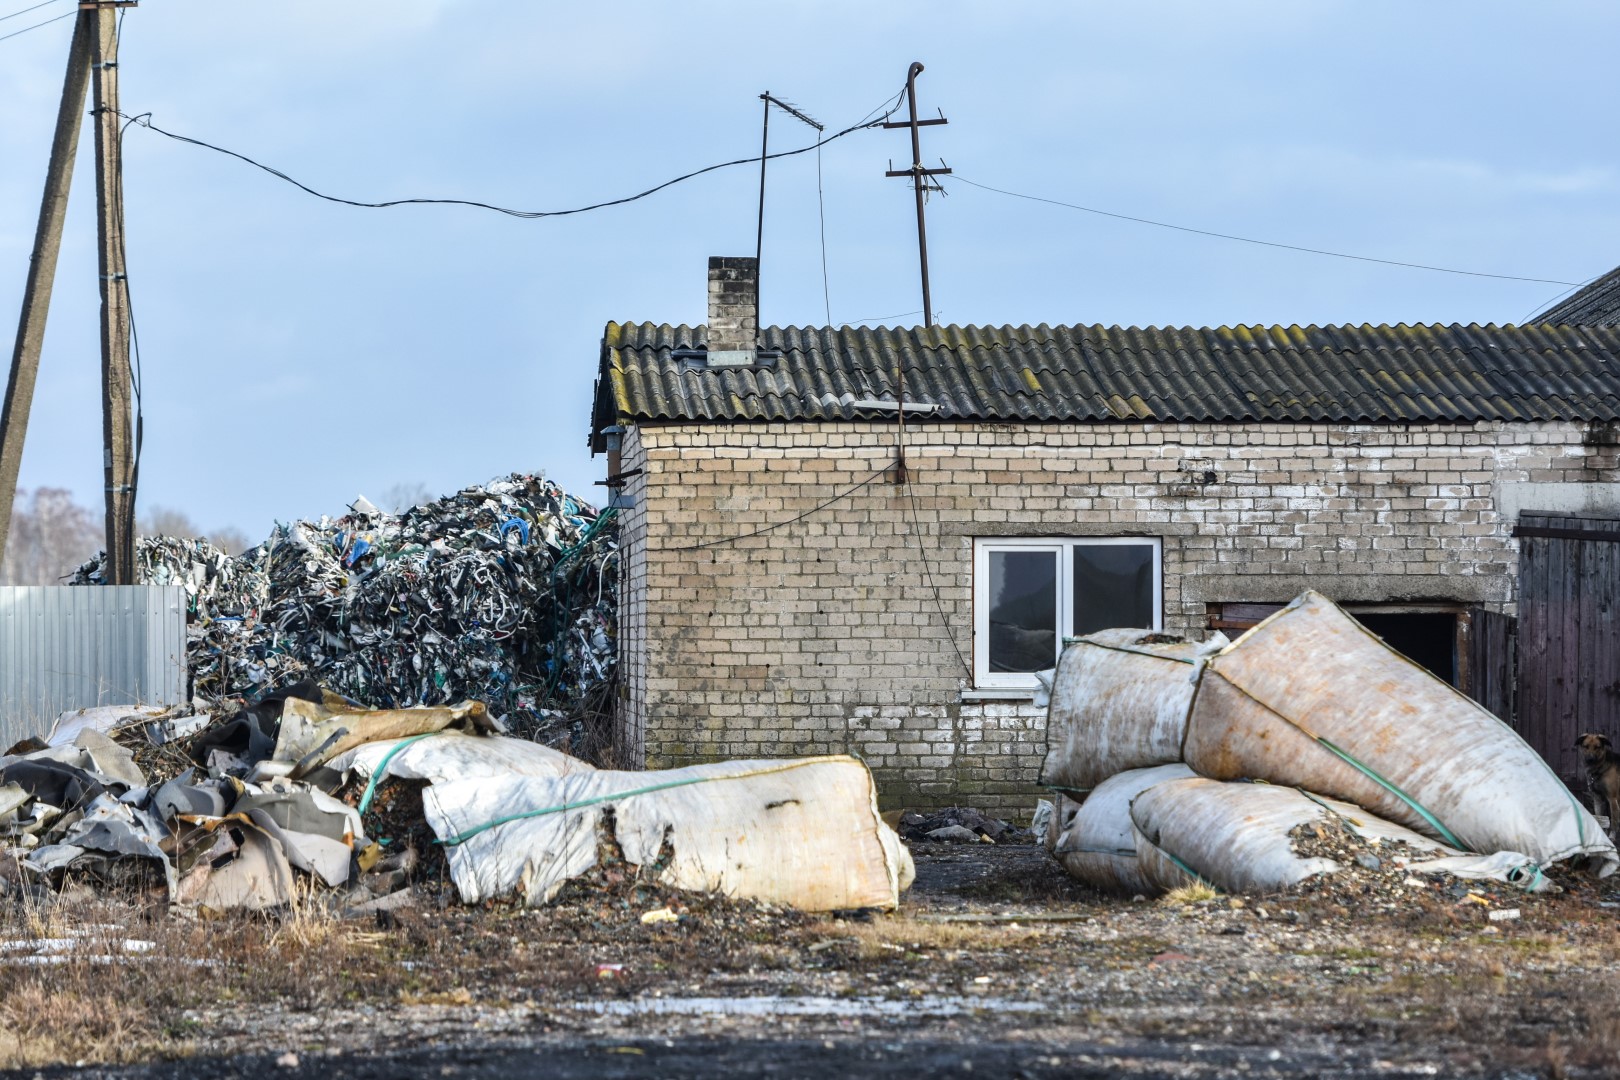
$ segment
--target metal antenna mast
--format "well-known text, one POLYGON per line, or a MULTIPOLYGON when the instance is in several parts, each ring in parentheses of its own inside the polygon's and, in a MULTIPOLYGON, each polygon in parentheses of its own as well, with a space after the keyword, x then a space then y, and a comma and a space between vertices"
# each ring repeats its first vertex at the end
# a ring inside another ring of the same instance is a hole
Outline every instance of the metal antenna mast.
MULTIPOLYGON (((910 119, 905 122, 884 122, 885 129, 909 128, 911 135, 912 163, 911 168, 886 171, 886 177, 911 177, 915 192, 921 283, 926 328, 933 326, 933 310, 931 304, 925 221, 925 201, 928 190, 944 191, 928 177, 952 172, 943 162, 938 169, 924 168, 921 162, 920 137, 919 129, 924 126, 944 125, 949 122, 941 114, 938 118, 919 120, 915 83, 916 78, 925 68, 920 62, 913 62, 908 70, 906 94, 910 119)), ((906 484, 908 477, 904 453, 905 415, 904 371, 900 353, 897 349, 895 361, 897 428, 897 457, 894 476, 895 484, 906 484)))
POLYGON ((760 318, 759 282, 762 247, 765 196, 766 167, 768 156, 768 125, 771 106, 774 105, 815 129, 819 134, 824 132, 824 126, 795 107, 774 97, 767 91, 760 95, 763 105, 761 168, 758 219, 756 238, 755 327, 757 336, 763 327, 760 318))

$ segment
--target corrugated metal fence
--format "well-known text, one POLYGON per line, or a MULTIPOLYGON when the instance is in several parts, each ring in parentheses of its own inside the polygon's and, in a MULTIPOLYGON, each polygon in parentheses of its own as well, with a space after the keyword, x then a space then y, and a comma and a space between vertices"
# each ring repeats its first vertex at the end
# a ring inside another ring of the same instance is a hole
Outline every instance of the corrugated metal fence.
POLYGON ((60 711, 100 705, 181 703, 186 694, 185 593, 182 586, 0 586, 0 750, 29 735, 43 735, 60 711))

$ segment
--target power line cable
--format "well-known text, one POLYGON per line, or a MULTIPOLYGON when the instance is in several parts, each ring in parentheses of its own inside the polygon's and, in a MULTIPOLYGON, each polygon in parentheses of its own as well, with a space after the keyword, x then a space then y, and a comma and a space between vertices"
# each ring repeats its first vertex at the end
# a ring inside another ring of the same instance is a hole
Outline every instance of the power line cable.
POLYGON ((1535 315, 1552 306, 1578 290, 1584 288, 1611 271, 1605 270, 1575 285, 1565 289, 1551 297, 1538 303, 1519 321, 1521 325, 1530 321, 1535 315))
MULTIPOLYGON (((635 202, 677 184, 722 169, 761 162, 761 156, 748 157, 711 165, 679 176, 633 195, 570 209, 553 211, 527 211, 502 207, 474 200, 446 198, 407 198, 375 202, 358 201, 325 194, 274 168, 245 155, 198 139, 168 131, 153 124, 148 112, 132 117, 119 113, 141 126, 171 139, 205 148, 240 160, 272 175, 318 198, 340 204, 363 208, 383 208, 414 204, 457 205, 485 209, 523 219, 537 219, 573 215, 635 202)), ((763 155, 765 161, 786 158, 806 153, 854 132, 878 126, 892 114, 892 109, 877 120, 863 120, 804 147, 763 155)))
POLYGON ((830 307, 830 288, 828 275, 822 166, 822 158, 820 146, 818 143, 816 158, 817 178, 818 212, 821 254, 821 263, 824 291, 824 305, 827 323, 831 326, 830 307))
MULTIPOLYGON (((851 320, 844 320, 836 325, 854 325, 866 323, 881 323, 893 319, 903 318, 912 315, 922 313, 922 309, 916 309, 911 311, 876 317, 870 317, 851 320)), ((938 315, 938 309, 934 314, 938 315)))
POLYGON ((896 467, 891 463, 881 467, 863 480, 812 508, 793 517, 744 534, 722 538, 698 544, 661 549, 670 552, 688 552, 731 543, 765 534, 802 520, 853 495, 896 467))
POLYGON ((57 21, 75 16, 79 12, 75 10, 13 32, 0 37, 0 41, 4 41, 51 24, 57 21))
POLYGON ((923 540, 918 514, 915 490, 911 484, 907 484, 913 536, 916 538, 919 555, 923 564, 926 581, 933 594, 940 615, 942 632, 950 644, 959 662, 962 666, 969 680, 973 678, 973 669, 960 650, 951 627, 949 617, 945 609, 938 586, 933 576, 931 565, 923 540))
POLYGON ((968 179, 957 172, 952 179, 974 187, 1012 197, 1063 207, 1096 215, 1188 233, 1280 249, 1372 263, 1475 277, 1570 286, 1576 283, 1555 279, 1480 272, 1352 254, 1252 238, 1159 221, 1017 192, 995 187, 968 179))
POLYGON ((42 0, 44 1, 0 17, 0 21, 5 21, 44 7, 50 6, 51 4, 60 2, 60 0, 42 0))

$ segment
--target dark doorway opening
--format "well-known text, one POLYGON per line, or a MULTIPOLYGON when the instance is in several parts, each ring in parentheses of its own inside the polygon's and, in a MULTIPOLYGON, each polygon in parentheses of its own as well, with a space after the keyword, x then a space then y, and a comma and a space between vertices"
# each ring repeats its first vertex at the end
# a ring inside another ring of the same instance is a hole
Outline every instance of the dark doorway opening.
MULTIPOLYGON (((1467 607, 1447 602, 1374 604, 1353 602, 1343 605, 1345 610, 1395 650, 1465 693, 1473 692, 1473 674, 1470 667, 1469 639, 1472 617, 1467 607)), ((1209 630, 1222 630, 1234 637, 1277 611, 1284 605, 1273 603, 1217 603, 1208 605, 1209 630)))
POLYGON ((1458 685, 1456 656, 1458 616, 1448 613, 1352 613, 1355 618, 1392 648, 1453 686, 1458 685))

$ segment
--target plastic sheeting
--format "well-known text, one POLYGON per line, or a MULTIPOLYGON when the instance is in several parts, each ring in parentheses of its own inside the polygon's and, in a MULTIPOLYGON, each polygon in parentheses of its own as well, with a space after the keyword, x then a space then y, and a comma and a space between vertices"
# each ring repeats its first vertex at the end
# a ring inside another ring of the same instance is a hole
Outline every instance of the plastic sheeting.
POLYGON ((1131 812, 1131 801, 1145 790, 1163 782, 1194 777, 1193 771, 1181 763, 1123 772, 1099 784, 1081 805, 1069 804, 1072 810, 1052 848, 1052 852, 1074 878, 1103 890, 1133 894, 1152 894, 1158 890, 1158 882, 1149 879, 1140 868, 1131 812))
POLYGON ((1065 648, 1054 677, 1048 719, 1048 752, 1042 767, 1042 783, 1057 789, 1084 794, 1119 772, 1182 761, 1182 747, 1204 657, 1227 643, 1222 635, 1200 645, 1131 629, 1114 629, 1076 639, 1065 648))
POLYGON ((570 879, 597 865, 599 843, 610 836, 628 861, 666 885, 815 910, 894 908, 915 875, 911 859, 895 832, 879 819, 871 775, 859 759, 839 756, 787 761, 734 761, 659 772, 580 771, 553 777, 511 775, 435 782, 422 793, 428 823, 447 847, 451 873, 463 900, 470 904, 516 892, 532 905, 544 904, 570 879))
POLYGON ((269 760, 258 771, 261 776, 282 772, 296 779, 328 761, 362 745, 372 742, 440 732, 454 725, 468 731, 493 732, 498 730, 481 701, 468 701, 454 706, 391 710, 331 709, 327 704, 289 697, 283 705, 275 749, 269 760))
POLYGON ((479 736, 446 730, 429 738, 387 740, 368 743, 333 759, 328 766, 338 772, 380 781, 389 777, 419 780, 435 785, 470 777, 488 777, 502 774, 539 777, 558 777, 574 773, 595 771, 593 766, 542 744, 498 736, 479 736))
POLYGON ((1199 878, 1227 892, 1270 893, 1292 886, 1314 875, 1335 872, 1342 867, 1332 859, 1300 856, 1294 852, 1289 835, 1297 826, 1337 816, 1359 836, 1384 842, 1405 842, 1415 854, 1456 855, 1460 853, 1398 825, 1378 818, 1357 806, 1270 784, 1227 783, 1195 777, 1157 783, 1135 796, 1130 812, 1139 869, 1147 884, 1166 891, 1199 878))
POLYGON ((1322 595, 1308 591, 1208 660, 1195 698, 1185 744, 1185 760, 1198 774, 1215 779, 1256 778, 1322 793, 1357 804, 1379 816, 1473 852, 1519 851, 1541 865, 1586 856, 1606 875, 1620 865, 1613 843, 1536 752, 1496 716, 1396 652, 1322 595))
MULTIPOLYGON (((617 528, 612 518, 540 477, 515 474, 391 515, 361 499, 343 516, 279 525, 265 543, 233 559, 201 539, 141 538, 136 549, 140 581, 184 584, 190 606, 187 652, 196 693, 208 699, 249 695, 308 676, 365 706, 394 708, 483 699, 496 714, 543 722, 549 709, 570 709, 611 673, 614 657, 617 528)), ((104 584, 104 555, 78 569, 72 584, 104 584)))

